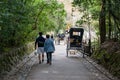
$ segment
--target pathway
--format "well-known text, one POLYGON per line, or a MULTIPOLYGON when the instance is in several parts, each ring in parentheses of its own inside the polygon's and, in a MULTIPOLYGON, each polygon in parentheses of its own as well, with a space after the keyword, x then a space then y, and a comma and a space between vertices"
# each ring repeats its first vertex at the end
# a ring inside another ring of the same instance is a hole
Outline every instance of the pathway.
POLYGON ((77 55, 71 55, 68 57, 66 57, 66 50, 65 52, 66 46, 62 44, 60 45, 56 45, 56 50, 54 54, 53 52, 53 60, 52 65, 50 65, 46 64, 46 59, 44 63, 40 64, 39 65, 37 61, 35 64, 28 75, 27 79, 25 80, 110 80, 107 77, 102 74, 97 70, 83 58, 82 57, 82 56, 75 54, 77 55))

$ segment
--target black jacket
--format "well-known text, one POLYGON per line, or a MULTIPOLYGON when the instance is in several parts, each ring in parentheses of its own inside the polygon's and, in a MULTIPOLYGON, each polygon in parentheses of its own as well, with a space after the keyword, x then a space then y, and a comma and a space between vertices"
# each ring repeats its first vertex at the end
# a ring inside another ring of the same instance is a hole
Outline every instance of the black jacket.
POLYGON ((35 48, 38 43, 38 47, 44 47, 45 38, 41 36, 40 36, 36 39, 35 44, 35 48))

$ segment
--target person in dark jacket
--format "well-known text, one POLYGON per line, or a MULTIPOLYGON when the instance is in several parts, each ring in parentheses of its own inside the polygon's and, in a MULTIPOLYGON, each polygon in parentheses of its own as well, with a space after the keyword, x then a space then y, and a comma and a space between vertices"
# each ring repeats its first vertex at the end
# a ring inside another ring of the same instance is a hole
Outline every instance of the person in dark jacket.
POLYGON ((44 51, 46 52, 47 58, 47 64, 50 64, 51 66, 52 60, 52 54, 55 50, 54 42, 53 41, 50 37, 50 35, 46 35, 46 39, 44 45, 44 51))
POLYGON ((37 52, 40 65, 42 61, 43 63, 44 59, 44 45, 45 39, 42 35, 42 32, 39 32, 39 37, 36 39, 35 44, 35 49, 37 49, 37 52))

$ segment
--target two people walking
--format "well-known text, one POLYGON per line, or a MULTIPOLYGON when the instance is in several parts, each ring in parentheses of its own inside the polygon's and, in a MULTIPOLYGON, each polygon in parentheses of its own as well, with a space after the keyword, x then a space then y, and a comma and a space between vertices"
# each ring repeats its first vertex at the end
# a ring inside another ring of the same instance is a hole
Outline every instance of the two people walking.
POLYGON ((47 60, 47 64, 50 64, 51 66, 52 62, 52 54, 55 50, 54 42, 53 39, 51 39, 50 35, 47 34, 46 36, 46 40, 42 35, 42 32, 39 32, 39 37, 36 39, 35 44, 35 49, 37 49, 38 57, 40 65, 44 60, 44 52, 46 52, 47 60))

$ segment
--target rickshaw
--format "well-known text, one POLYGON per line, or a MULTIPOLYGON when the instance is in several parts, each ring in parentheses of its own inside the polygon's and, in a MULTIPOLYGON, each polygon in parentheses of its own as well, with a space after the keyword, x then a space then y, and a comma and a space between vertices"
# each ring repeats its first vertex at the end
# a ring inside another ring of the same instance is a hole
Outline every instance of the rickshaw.
POLYGON ((67 56, 68 58, 69 51, 72 50, 76 50, 81 52, 84 53, 84 49, 82 41, 83 37, 84 29, 82 28, 70 28, 68 34, 69 34, 67 40, 67 45, 66 50, 67 56))

